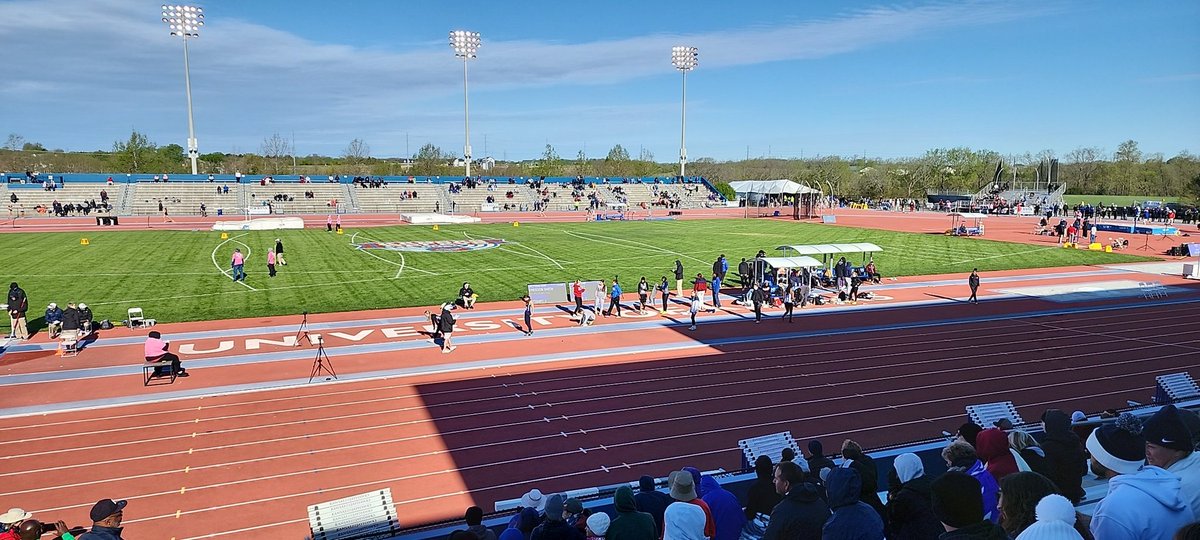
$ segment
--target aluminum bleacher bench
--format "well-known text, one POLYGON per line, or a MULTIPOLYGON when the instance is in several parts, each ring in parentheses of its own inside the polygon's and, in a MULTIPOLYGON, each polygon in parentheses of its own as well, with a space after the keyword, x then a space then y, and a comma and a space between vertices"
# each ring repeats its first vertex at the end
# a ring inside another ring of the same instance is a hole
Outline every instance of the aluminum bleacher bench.
POLYGON ((324 503, 309 506, 308 511, 312 540, 362 540, 392 538, 400 532, 400 526, 389 487, 324 503))

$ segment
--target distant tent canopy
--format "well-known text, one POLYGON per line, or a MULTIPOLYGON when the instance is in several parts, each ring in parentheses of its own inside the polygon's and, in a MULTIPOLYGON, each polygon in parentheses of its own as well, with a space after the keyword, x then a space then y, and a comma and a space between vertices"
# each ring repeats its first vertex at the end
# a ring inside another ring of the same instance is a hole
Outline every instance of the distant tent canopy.
POLYGON ((821 191, 787 179, 777 180, 750 180, 728 182, 740 198, 747 201, 747 211, 752 207, 765 208, 766 201, 787 198, 791 199, 794 219, 817 217, 816 210, 817 202, 821 195, 821 191))

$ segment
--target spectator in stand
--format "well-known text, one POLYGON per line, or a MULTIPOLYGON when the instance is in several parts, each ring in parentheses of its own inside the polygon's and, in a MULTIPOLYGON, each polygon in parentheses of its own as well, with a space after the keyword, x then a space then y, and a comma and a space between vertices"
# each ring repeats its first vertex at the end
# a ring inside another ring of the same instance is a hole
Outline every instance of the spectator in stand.
POLYGON ((957 432, 956 439, 957 440, 965 441, 973 447, 975 447, 977 443, 977 435, 983 430, 982 426, 969 421, 960 426, 957 432))
POLYGON ((827 503, 821 498, 816 486, 806 481, 804 471, 796 463, 785 462, 775 465, 774 482, 776 493, 782 496, 782 500, 773 510, 762 540, 803 539, 820 539, 824 525, 831 514, 827 503))
POLYGON ((564 504, 563 518, 568 525, 577 529, 582 533, 586 535, 586 520, 588 516, 580 500, 576 498, 572 497, 565 499, 564 504))
POLYGON ((541 523, 541 517, 537 509, 532 507, 523 507, 518 514, 515 514, 509 523, 508 528, 500 534, 500 539, 505 540, 529 540, 532 534, 533 529, 541 523), (515 530, 515 535, 509 532, 515 530))
POLYGON ((984 461, 988 472, 998 481, 1011 474, 1018 472, 1018 467, 1009 446, 1006 434, 1000 428, 992 427, 982 431, 977 435, 976 453, 979 458, 984 461))
POLYGON ((942 450, 942 456, 949 469, 964 472, 974 478, 982 487, 982 495, 986 519, 998 524, 999 516, 997 501, 999 491, 999 486, 995 479, 986 469, 983 464, 978 458, 973 447, 964 441, 955 441, 942 450))
POLYGON ((467 531, 473 534, 480 540, 496 540, 496 535, 489 527, 482 525, 483 511, 479 506, 472 506, 467 509, 465 513, 465 521, 468 527, 467 531))
POLYGON ((592 514, 586 518, 585 535, 588 540, 598 540, 606 538, 611 525, 611 520, 607 513, 601 511, 592 514))
POLYGON ((860 500, 861 487, 861 478, 854 468, 838 468, 831 471, 826 482, 829 504, 832 514, 825 523, 822 532, 822 540, 884 540, 884 525, 881 517, 875 509, 860 500))
MULTIPOLYGON (((168 351, 169 343, 162 340, 161 335, 158 331, 150 331, 147 339, 144 345, 144 353, 146 362, 170 362, 173 370, 179 377, 188 377, 189 375, 185 369, 181 367, 181 363, 178 356, 168 351)), ((155 368, 155 374, 162 375, 161 368, 155 368)))
POLYGON ((747 504, 744 510, 744 516, 748 519, 753 519, 760 514, 769 515, 774 508, 781 500, 780 494, 776 493, 773 476, 774 472, 774 467, 769 456, 761 455, 756 460, 754 466, 756 478, 747 490, 747 504))
POLYGON ((8 310, 10 317, 10 326, 13 339, 25 340, 30 338, 27 328, 26 317, 28 307, 28 299, 24 290, 20 288, 16 282, 11 282, 7 300, 8 310))
POLYGON ((931 488, 931 501, 933 510, 947 532, 940 536, 940 540, 966 540, 970 539, 987 540, 1008 540, 1003 529, 985 517, 986 502, 981 494, 981 485, 974 477, 960 471, 952 471, 946 473, 933 482, 931 488))
POLYGON ((0 540, 19 540, 20 537, 17 531, 18 526, 23 522, 31 518, 33 514, 31 512, 27 512, 20 508, 12 508, 0 516, 0 540))
POLYGON ((1173 405, 1168 405, 1159 410, 1146 421, 1143 432, 1146 439, 1145 455, 1149 465, 1162 468, 1181 478, 1180 496, 1188 503, 1196 519, 1200 520, 1200 455, 1194 449, 1194 434, 1190 432, 1179 410, 1173 405))
POLYGON ((1035 521, 1035 508, 1040 501, 1048 495, 1057 494, 1057 488, 1049 479, 1037 473, 1031 472, 1019 472, 1007 476, 1001 481, 1000 512, 1000 524, 1011 538, 1015 538, 1035 521))
POLYGON ((1078 529, 1078 521, 1076 511, 1070 501, 1060 495, 1052 494, 1043 498, 1035 507, 1036 521, 1025 529, 1016 539, 1021 540, 1083 540, 1084 536, 1078 529))
POLYGON ((815 483, 820 483, 820 471, 827 468, 830 469, 836 468, 834 462, 823 454, 823 444, 818 440, 811 440, 808 444, 809 455, 807 459, 809 466, 809 480, 815 483))
POLYGON ((1041 445, 1046 458, 1046 476, 1050 478, 1058 488, 1058 492, 1076 504, 1083 498, 1082 478, 1087 472, 1087 454, 1079 437, 1071 429, 1071 419, 1060 409, 1047 409, 1041 417, 1044 434, 1041 445))
POLYGON ((654 540, 659 537, 658 526, 653 516, 646 512, 638 511, 634 493, 628 485, 622 485, 615 492, 613 501, 617 516, 612 519, 604 536, 609 540, 654 540))
POLYGON ((657 533, 660 537, 663 533, 664 512, 668 506, 674 501, 670 496, 655 489, 654 477, 645 475, 639 478, 639 492, 634 495, 637 510, 650 514, 656 525, 657 533))
POLYGON ((1091 471, 1108 482, 1108 493, 1095 507, 1089 530, 1096 540, 1127 539, 1144 540, 1170 540, 1174 532, 1196 519, 1180 492, 1181 482, 1179 477, 1157 466, 1145 466, 1146 440, 1141 434, 1141 425, 1137 418, 1127 412, 1120 415, 1115 423, 1102 425, 1094 430, 1087 440, 1086 446, 1091 456, 1091 471))
POLYGON ((735 495, 722 487, 716 479, 708 475, 703 475, 701 481, 702 499, 709 507, 713 515, 716 527, 716 535, 713 540, 738 540, 747 521, 740 503, 735 495))
POLYGON ((1018 430, 1009 431, 1008 438, 1010 448, 1017 453, 1028 466, 1031 471, 1036 472, 1049 478, 1047 464, 1044 451, 1039 445, 1036 439, 1026 432, 1018 430))
POLYGON ((126 506, 127 500, 115 501, 111 499, 104 499, 97 502, 90 511, 90 519, 94 522, 91 530, 78 538, 81 540, 121 540, 123 510, 126 506))
POLYGON ((699 506, 680 502, 669 505, 664 514, 664 523, 663 540, 710 540, 709 536, 704 533, 706 518, 704 511, 699 506))
POLYGON ((549 495, 545 507, 545 521, 532 530, 531 540, 584 540, 584 536, 577 528, 569 526, 564 520, 563 516, 564 510, 564 497, 560 494, 549 495))
POLYGON ((69 301, 67 305, 67 309, 63 311, 61 328, 64 333, 68 332, 77 333, 81 330, 81 319, 80 312, 74 301, 69 301))
POLYGON ((62 330, 63 316, 63 310, 58 307, 56 303, 50 303, 45 312, 44 318, 50 339, 56 339, 62 330))
POLYGON ((889 477, 889 489, 885 523, 888 539, 893 540, 935 540, 945 531, 932 511, 930 479, 924 474, 923 463, 917 455, 912 453, 905 453, 896 457, 893 463, 893 470, 889 477))
POLYGON ((881 519, 886 515, 886 511, 878 495, 878 469, 873 459, 864 453, 860 445, 851 439, 847 439, 842 443, 841 454, 846 461, 841 466, 855 468, 860 473, 860 500, 871 506, 877 512, 881 519))
POLYGON ((664 515, 670 512, 670 508, 680 503, 685 503, 700 507, 705 517, 703 531, 705 537, 712 539, 716 533, 716 527, 712 512, 706 503, 697 496, 695 480, 691 472, 684 470, 672 472, 668 477, 670 488, 670 495, 676 502, 671 504, 664 515))

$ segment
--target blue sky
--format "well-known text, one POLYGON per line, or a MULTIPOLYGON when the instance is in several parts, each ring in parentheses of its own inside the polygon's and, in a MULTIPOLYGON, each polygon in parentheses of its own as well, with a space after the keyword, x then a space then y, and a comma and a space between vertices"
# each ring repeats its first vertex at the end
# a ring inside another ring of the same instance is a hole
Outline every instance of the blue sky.
MULTIPOLYGON (((272 133, 295 137, 297 153, 339 155, 353 138, 362 138, 377 157, 409 155, 427 141, 457 154, 463 143, 462 65, 446 44, 449 30, 466 28, 483 34, 479 58, 470 63, 471 130, 474 155, 514 160, 537 158, 548 143, 569 160, 581 150, 599 158, 618 143, 635 155, 644 147, 663 163, 678 159, 681 76, 670 64, 670 46, 684 43, 700 48, 700 66, 688 75, 688 152, 690 159, 835 155, 892 158, 920 155, 930 148, 964 146, 1010 154, 1051 150, 1059 156, 1084 145, 1111 151, 1123 140, 1135 139, 1146 153, 1200 152, 1200 2, 924 2, 900 3, 803 2, 569 2, 555 1, 489 2, 220 0, 204 2, 207 25, 190 44, 194 106, 200 152, 256 152, 272 133)), ((76 150, 106 149, 136 128, 158 144, 186 143, 182 45, 160 22, 160 3, 117 0, 0 0, 0 138, 12 132, 52 147, 76 150)))

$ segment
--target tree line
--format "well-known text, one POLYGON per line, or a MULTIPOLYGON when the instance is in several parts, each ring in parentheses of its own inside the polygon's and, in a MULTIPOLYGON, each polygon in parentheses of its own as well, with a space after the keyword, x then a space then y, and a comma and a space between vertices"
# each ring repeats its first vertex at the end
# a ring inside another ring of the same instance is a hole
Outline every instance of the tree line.
MULTIPOLYGON (((1067 183, 1069 194, 1156 196, 1200 199, 1200 158, 1184 150, 1172 157, 1143 153, 1135 140, 1125 140, 1111 154, 1097 147, 1080 147, 1060 157, 1050 150, 1014 155, 963 147, 931 149, 918 157, 891 159, 831 156, 800 159, 758 158, 730 161, 701 158, 689 164, 688 175, 704 176, 717 185, 736 180, 790 179, 847 198, 924 198, 926 191, 975 192, 992 180, 998 163, 1003 163, 1003 179, 1046 183, 1037 165, 1059 159, 1059 180, 1067 183)), ((361 139, 352 139, 339 156, 308 155, 296 157, 293 142, 277 133, 263 139, 257 153, 208 153, 200 156, 200 173, 231 174, 239 171, 245 174, 370 175, 456 176, 462 173, 462 166, 454 164, 457 154, 426 142, 411 158, 383 158, 371 156, 371 146, 361 139)), ((184 149, 176 144, 159 146, 134 129, 129 138, 113 142, 111 151, 73 152, 46 149, 42 144, 28 141, 17 134, 10 134, 0 152, 0 170, 15 171, 123 173, 184 173, 190 170, 184 149)), ((547 144, 539 159, 497 163, 487 172, 473 166, 473 173, 496 177, 527 176, 670 177, 677 174, 678 164, 656 162, 652 153, 643 148, 635 158, 621 145, 614 145, 604 157, 589 157, 580 149, 572 160, 561 156, 553 145, 547 144)))

